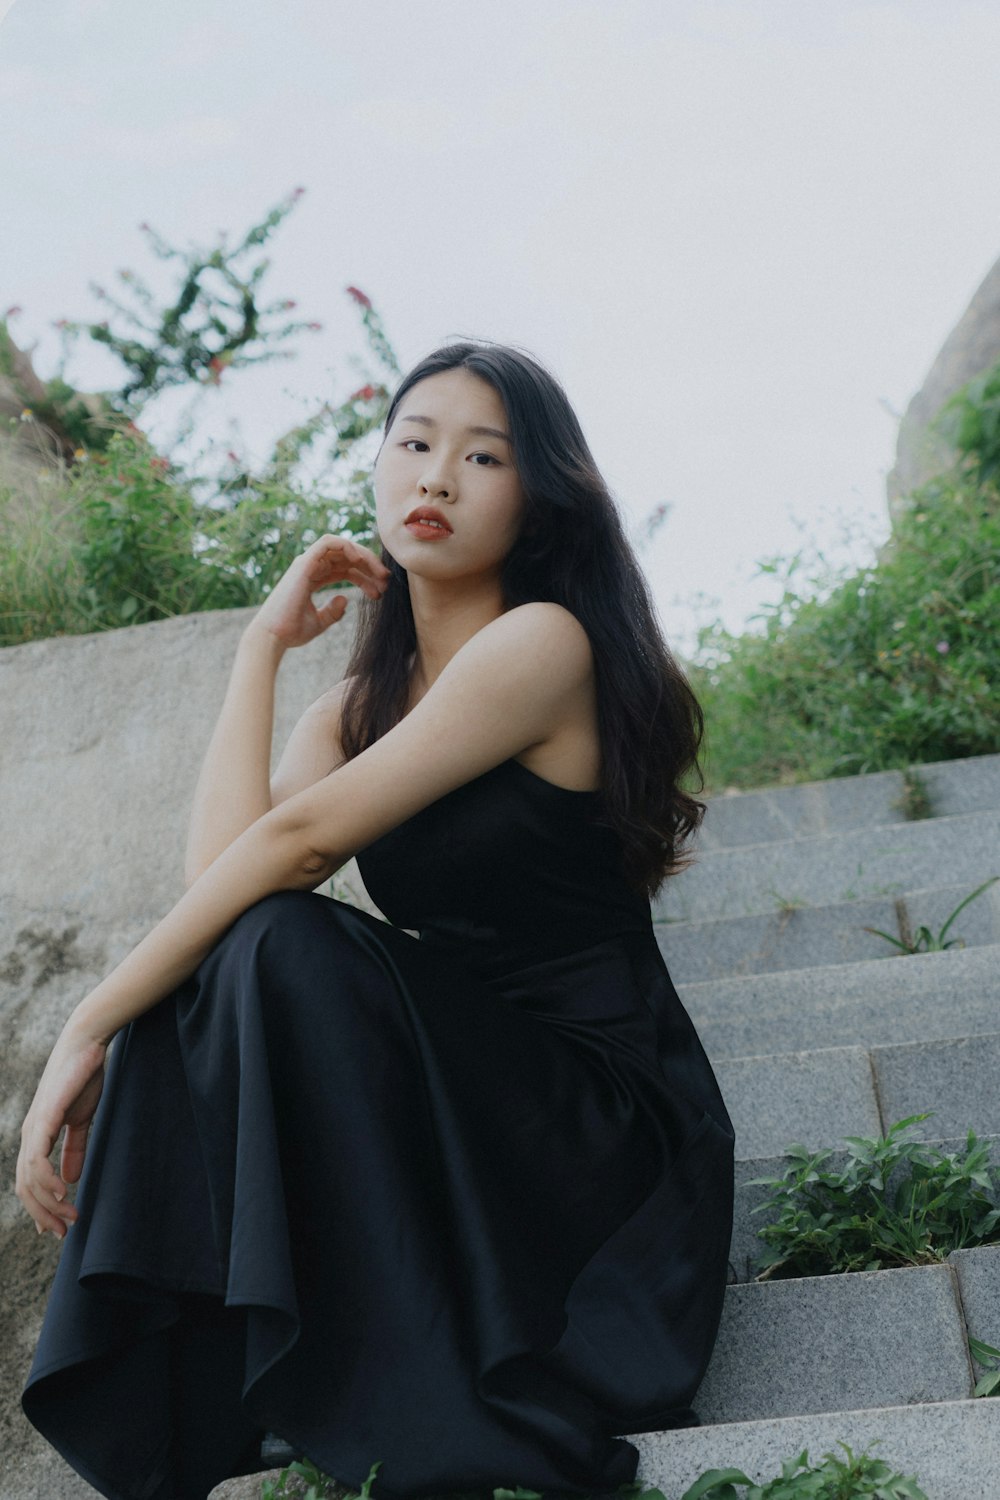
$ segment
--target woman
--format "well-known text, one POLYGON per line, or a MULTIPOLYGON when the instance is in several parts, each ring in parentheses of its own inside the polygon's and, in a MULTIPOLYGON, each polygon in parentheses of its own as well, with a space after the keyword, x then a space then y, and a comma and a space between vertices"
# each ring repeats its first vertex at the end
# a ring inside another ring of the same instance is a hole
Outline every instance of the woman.
POLYGON ((700 746, 702 712, 657 629, 644 581, 564 391, 534 359, 503 345, 463 342, 438 349, 405 376, 390 405, 374 474, 381 553, 326 535, 298 557, 247 626, 194 800, 185 896, 72 1014, 48 1061, 24 1125, 16 1192, 38 1228, 66 1239, 23 1402, 26 1414, 87 1480, 111 1500, 197 1500, 224 1477, 260 1469, 260 1437, 270 1430, 355 1489, 377 1461, 376 1498, 513 1484, 584 1495, 634 1480, 638 1450, 617 1435, 698 1423, 691 1404, 718 1333, 731 1231, 733 1130, 712 1070, 655 945, 649 903, 705 809, 678 786, 700 746), (281 657, 342 617, 345 595, 314 607, 313 592, 348 579, 366 594, 346 678, 307 710, 268 780, 274 679, 281 657), (315 892, 353 854, 386 922, 315 892), (47 1159, 65 1127, 59 1175, 47 1159))

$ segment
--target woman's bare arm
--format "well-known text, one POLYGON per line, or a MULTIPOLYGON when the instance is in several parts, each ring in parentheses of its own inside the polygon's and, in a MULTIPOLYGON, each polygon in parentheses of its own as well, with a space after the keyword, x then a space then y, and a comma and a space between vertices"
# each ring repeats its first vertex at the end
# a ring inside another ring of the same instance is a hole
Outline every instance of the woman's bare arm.
MULTIPOLYGON (((225 699, 202 766, 190 813, 184 877, 189 888, 231 842, 272 808, 275 801, 270 775, 276 675, 286 649, 304 645, 342 618, 349 600, 341 591, 317 606, 312 596, 317 591, 337 582, 352 582, 371 598, 380 599, 390 573, 372 550, 348 538, 323 535, 294 560, 244 630, 236 652, 225 699)), ((294 731, 291 761, 300 761, 306 740, 312 745, 326 727, 314 704, 294 731)), ((323 753, 321 744, 308 750, 310 765, 323 753)), ((287 779, 288 761, 284 757, 278 775, 287 779)))
POLYGON ((537 602, 516 607, 484 627, 457 652, 423 698, 394 728, 355 758, 266 813, 228 845, 149 935, 75 1008, 53 1050, 24 1124, 17 1173, 18 1195, 40 1228, 61 1234, 76 1215, 75 1206, 65 1203, 65 1181, 76 1181, 82 1162, 87 1130, 99 1097, 102 1059, 107 1043, 122 1026, 153 1006, 193 972, 242 911, 281 888, 311 891, 356 853, 430 803, 532 745, 548 742, 589 700, 594 677, 590 645, 582 626, 560 605, 537 602), (47 1159, 65 1124, 62 1181, 47 1159))
POLYGON ((275 679, 287 646, 253 617, 241 634, 223 704, 202 765, 190 813, 185 863, 185 882, 188 888, 239 835, 271 809, 270 764, 273 730, 275 679))
POLYGON ((572 712, 593 671, 590 645, 582 626, 560 605, 532 602, 515 608, 483 628, 459 650, 417 706, 375 744, 321 780, 283 801, 238 836, 198 879, 162 921, 76 1009, 69 1024, 106 1043, 122 1025, 150 1007, 191 974, 238 915, 267 894, 280 889, 313 890, 360 850, 446 793, 532 745, 547 740, 572 712))

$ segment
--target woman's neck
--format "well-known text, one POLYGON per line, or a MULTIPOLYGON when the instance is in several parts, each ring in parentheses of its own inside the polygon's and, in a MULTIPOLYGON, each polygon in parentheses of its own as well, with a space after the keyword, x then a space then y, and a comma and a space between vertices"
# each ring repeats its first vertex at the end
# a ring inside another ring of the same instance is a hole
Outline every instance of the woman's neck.
POLYGON ((473 587, 463 589, 412 576, 409 580, 410 598, 416 637, 416 649, 411 666, 409 708, 426 693, 454 655, 478 631, 506 611, 499 585, 484 587, 481 581, 473 587))

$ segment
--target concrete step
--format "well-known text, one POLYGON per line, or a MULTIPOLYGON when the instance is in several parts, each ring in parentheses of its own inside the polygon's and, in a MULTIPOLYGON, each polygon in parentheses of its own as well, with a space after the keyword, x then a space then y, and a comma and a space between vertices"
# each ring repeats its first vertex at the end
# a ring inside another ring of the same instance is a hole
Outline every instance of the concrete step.
POLYGON ((914 1478, 930 1500, 997 1500, 1000 1484, 1000 1399, 966 1399, 748 1421, 627 1435, 641 1454, 636 1478, 646 1486, 657 1486, 668 1500, 678 1500, 707 1469, 736 1467, 760 1485, 782 1474, 782 1462, 797 1457, 805 1448, 811 1465, 820 1462, 827 1451, 844 1461, 848 1455, 837 1443, 847 1443, 855 1455, 866 1450, 886 1461, 892 1471, 914 1478))
MULTIPOLYGON (((893 957, 902 951, 866 927, 912 942, 923 926, 936 938, 960 903, 971 893, 965 886, 948 886, 902 894, 813 907, 788 908, 766 915, 654 924, 675 984, 893 957)), ((1000 944, 1000 880, 980 893, 960 912, 945 934, 945 942, 958 938, 962 947, 1000 944)))
MULTIPOLYGON (((769 1187, 754 1184, 753 1179, 781 1179, 789 1162, 786 1154, 738 1160, 734 1164, 734 1209, 732 1237, 729 1257, 730 1277, 735 1282, 753 1281, 758 1272, 758 1259, 765 1246, 758 1231, 777 1217, 775 1211, 761 1209, 773 1192, 769 1187)), ((807 1147, 812 1156, 822 1149, 830 1152, 822 1164, 823 1172, 841 1173, 848 1164, 850 1153, 843 1144, 833 1148, 807 1147)), ((966 1154, 967 1134, 957 1136, 923 1138, 928 1146, 942 1154, 966 1154)), ((977 1141, 988 1148, 994 1168, 993 1184, 1000 1182, 1000 1134, 977 1133, 977 1141)), ((886 1190, 891 1200, 900 1181, 908 1175, 909 1169, 904 1161, 889 1175, 886 1190)), ((998 1337, 975 1334, 1000 1348, 1000 1318, 990 1320, 998 1337)), ((986 1195, 996 1207, 1000 1190, 996 1188, 986 1195)), ((906 1133, 911 1140, 919 1138, 916 1126, 906 1133)))
POLYGON ((716 1346, 693 1404, 703 1424, 967 1398, 974 1388, 956 1272, 950 1264, 943 1264, 727 1285, 716 1346))
MULTIPOLYGON (((1000 1350, 1000 1245, 953 1251, 948 1258, 957 1275, 967 1335, 1000 1350)), ((992 1368, 973 1358, 972 1362, 975 1381, 992 1368)))
POLYGON ((1000 810, 884 827, 874 827, 778 843, 767 843, 703 853, 692 866, 667 881, 653 905, 654 922, 695 921, 753 915, 770 915, 789 905, 819 906, 896 894, 943 885, 964 887, 966 895, 1000 871, 1000 810))
POLYGON ((791 1142, 799 1142, 811 1150, 838 1145, 846 1135, 880 1135, 882 1124, 869 1050, 862 1047, 842 1047, 717 1060, 713 1067, 736 1132, 735 1155, 737 1160, 781 1156, 791 1142))
POLYGON ((720 1060, 713 1066, 736 1131, 736 1159, 780 1155, 792 1140, 811 1149, 838 1144, 845 1135, 875 1135, 888 1129, 895 1121, 932 1110, 932 1118, 911 1127, 911 1138, 928 1139, 961 1134, 972 1128, 978 1135, 1000 1131, 1000 1098, 996 1089, 1000 1071, 1000 1031, 958 1038, 874 1047, 839 1047, 720 1060))
POLYGON ((818 967, 813 969, 678 985, 678 994, 712 1060, 846 1046, 887 1046, 907 1042, 940 1040, 996 1030, 1000 1024, 1000 962, 993 946, 818 967))
MULTIPOLYGON (((903 771, 897 770, 707 797, 707 810, 697 835, 698 847, 703 850, 800 838, 910 821, 901 803, 904 793, 903 771)), ((927 787, 934 819, 1000 809, 1000 753, 925 764, 913 768, 927 787)))

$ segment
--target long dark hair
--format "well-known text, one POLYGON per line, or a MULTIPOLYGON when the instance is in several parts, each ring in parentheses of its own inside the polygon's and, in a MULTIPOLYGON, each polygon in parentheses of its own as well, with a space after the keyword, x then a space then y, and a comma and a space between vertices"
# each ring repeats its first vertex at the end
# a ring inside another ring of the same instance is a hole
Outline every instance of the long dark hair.
MULTIPOLYGON (((648 586, 625 534, 618 512, 560 382, 533 358, 513 347, 482 340, 451 343, 432 352, 405 375, 389 405, 384 424, 384 443, 403 395, 422 379, 461 366, 493 385, 505 407, 516 469, 527 501, 521 532, 503 566, 501 585, 507 609, 534 600, 556 601, 570 611, 588 632, 595 663, 602 764, 603 821, 620 836, 627 878, 635 890, 654 897, 665 879, 690 865, 679 846, 700 824, 707 805, 681 790, 678 782, 692 769, 705 782, 697 757, 704 731, 703 712, 687 679, 665 643, 654 613, 648 586)), ((406 711, 411 656, 417 643, 406 572, 382 546, 381 557, 393 575, 381 601, 362 599, 341 715, 342 746, 347 759, 357 755, 393 727, 406 711)))

